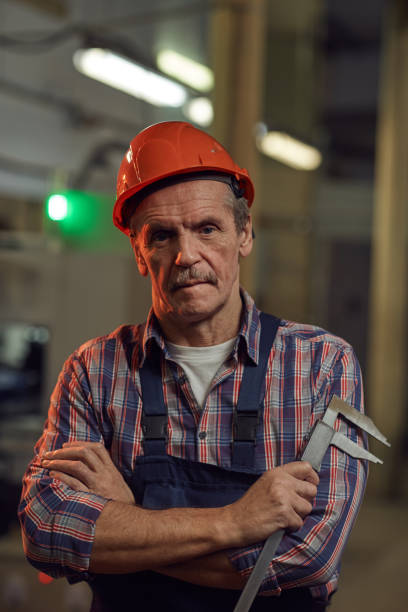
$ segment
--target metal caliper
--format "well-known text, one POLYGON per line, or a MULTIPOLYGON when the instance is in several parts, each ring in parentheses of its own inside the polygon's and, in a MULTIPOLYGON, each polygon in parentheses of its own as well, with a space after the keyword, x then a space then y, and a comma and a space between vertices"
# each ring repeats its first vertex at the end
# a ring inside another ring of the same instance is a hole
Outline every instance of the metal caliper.
MULTIPOLYGON (((323 458, 329 446, 334 445, 352 457, 382 464, 381 460, 367 450, 334 429, 335 422, 339 414, 343 415, 350 422, 388 446, 391 446, 369 417, 363 414, 338 397, 334 395, 321 420, 316 423, 301 458, 302 461, 308 461, 316 471, 320 471, 323 458)), ((282 529, 274 533, 267 539, 250 576, 235 607, 233 612, 248 612, 255 598, 270 562, 273 558, 286 530, 282 529)))

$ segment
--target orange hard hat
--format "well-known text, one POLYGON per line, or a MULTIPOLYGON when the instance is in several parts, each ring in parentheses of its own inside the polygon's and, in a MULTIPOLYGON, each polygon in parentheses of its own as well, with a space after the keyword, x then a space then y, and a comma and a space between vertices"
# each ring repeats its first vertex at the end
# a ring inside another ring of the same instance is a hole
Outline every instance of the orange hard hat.
POLYGON ((123 232, 129 235, 129 229, 123 218, 123 208, 127 200, 148 186, 173 176, 182 175, 199 175, 202 171, 209 179, 209 173, 213 172, 219 176, 225 175, 233 177, 247 200, 250 207, 254 198, 254 188, 251 180, 246 170, 236 165, 229 154, 213 137, 190 124, 186 122, 170 121, 155 124, 143 130, 131 142, 129 148, 123 159, 118 173, 117 186, 117 198, 113 212, 113 223, 123 232))

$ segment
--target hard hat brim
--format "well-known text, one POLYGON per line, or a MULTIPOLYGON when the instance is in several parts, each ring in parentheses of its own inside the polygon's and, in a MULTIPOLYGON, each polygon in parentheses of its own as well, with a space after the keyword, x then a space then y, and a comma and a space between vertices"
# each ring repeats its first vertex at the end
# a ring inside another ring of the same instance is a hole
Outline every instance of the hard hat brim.
MULTIPOLYGON (((208 179, 211 177, 205 175, 212 172, 216 175, 224 174, 235 178, 238 182, 243 191, 243 195, 246 199, 250 208, 254 199, 254 186, 246 171, 241 172, 231 173, 231 170, 226 168, 224 170, 218 166, 210 167, 197 166, 183 169, 178 172, 173 171, 154 178, 141 184, 136 185, 119 196, 115 203, 113 213, 113 222, 118 229, 128 235, 130 234, 130 229, 124 222, 122 213, 126 202, 138 193, 143 192, 149 187, 157 183, 159 189, 165 186, 165 179, 174 178, 173 183, 177 183, 177 177, 183 177, 183 183, 187 180, 190 173, 195 180, 200 178, 199 174, 203 174, 203 179, 208 179)), ((214 175, 213 180, 217 180, 214 175)))

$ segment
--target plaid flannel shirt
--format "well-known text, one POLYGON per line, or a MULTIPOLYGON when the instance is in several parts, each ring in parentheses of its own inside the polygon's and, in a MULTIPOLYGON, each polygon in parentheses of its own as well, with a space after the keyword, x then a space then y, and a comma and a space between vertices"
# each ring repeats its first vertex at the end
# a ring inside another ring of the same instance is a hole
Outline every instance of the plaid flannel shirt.
MULTIPOLYGON (((231 439, 233 412, 237 402, 244 366, 248 359, 257 363, 260 331, 259 312, 250 296, 243 291, 243 312, 242 325, 232 353, 216 374, 203 408, 199 408, 183 370, 171 360, 154 314, 150 313, 146 323, 138 326, 123 325, 110 334, 85 343, 66 361, 53 393, 43 435, 36 444, 34 457, 23 479, 23 491, 19 511, 24 546, 28 560, 37 568, 53 576, 65 576, 71 581, 89 578, 88 570, 96 520, 108 500, 90 492, 74 491, 60 481, 51 478, 39 461, 43 452, 61 447, 64 442, 78 440, 104 442, 114 462, 129 483, 136 458, 143 453, 141 422, 141 391, 138 370, 142 366, 149 343, 157 342, 163 352, 163 390, 168 409, 168 453, 173 456, 228 468, 231 464, 231 439)), ((352 348, 345 341, 314 326, 282 321, 270 354, 267 370, 263 415, 258 430, 255 470, 261 472, 299 458, 314 424, 323 414, 334 393, 359 410, 363 410, 363 395, 360 369, 352 348)), ((285 535, 259 591, 265 595, 278 595, 281 589, 308 587, 314 597, 326 599, 336 589, 340 557, 362 499, 366 477, 366 465, 331 446, 323 460, 317 497, 312 511, 299 531, 285 535)), ((256 561, 262 544, 227 551, 231 562, 242 575, 249 575, 256 561)), ((339 418, 335 426, 357 443, 365 444, 355 429, 339 418)))

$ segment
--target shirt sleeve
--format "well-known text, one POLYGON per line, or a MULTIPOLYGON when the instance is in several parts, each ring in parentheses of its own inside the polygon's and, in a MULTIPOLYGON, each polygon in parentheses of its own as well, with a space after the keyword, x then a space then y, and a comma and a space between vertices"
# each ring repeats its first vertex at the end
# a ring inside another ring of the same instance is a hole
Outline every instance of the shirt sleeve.
MULTIPOLYGON (((260 588, 259 594, 270 595, 278 595, 282 589, 309 587, 315 597, 326 599, 336 588, 341 555, 358 512, 364 492, 367 474, 367 466, 365 462, 353 458, 331 445, 325 454, 319 474, 320 480, 317 495, 312 512, 306 519, 302 528, 295 532, 285 534, 260 588)), ((342 350, 338 351, 328 374, 323 380, 316 394, 312 419, 312 423, 322 416, 333 395, 337 395, 358 410, 363 412, 363 393, 360 367, 351 347, 347 345, 342 350)), ((237 570, 244 576, 248 577, 253 568, 264 544, 259 545, 230 551, 229 558, 237 570)), ((355 427, 349 425, 345 419, 339 417, 336 421, 335 428, 359 445, 367 446, 366 437, 355 427)))
POLYGON ((85 366, 79 355, 74 353, 65 364, 52 395, 48 416, 43 433, 34 450, 34 456, 23 478, 23 488, 18 512, 22 530, 23 545, 28 561, 38 569, 54 577, 66 576, 72 582, 87 578, 96 521, 108 500, 90 492, 75 491, 57 479, 52 479, 49 475, 49 471, 41 468, 41 457, 44 452, 60 448, 64 442, 79 440, 98 442, 103 441, 92 404, 92 397, 85 366))

